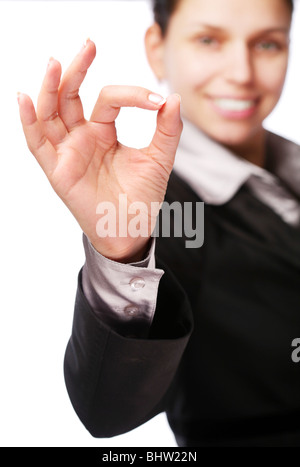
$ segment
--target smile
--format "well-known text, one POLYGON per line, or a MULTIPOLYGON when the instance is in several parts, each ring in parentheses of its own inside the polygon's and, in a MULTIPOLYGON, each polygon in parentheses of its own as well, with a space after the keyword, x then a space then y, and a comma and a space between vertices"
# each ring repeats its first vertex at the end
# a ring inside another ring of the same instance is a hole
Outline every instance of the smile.
POLYGON ((238 111, 236 112, 248 110, 252 108, 256 105, 256 101, 252 100, 245 100, 231 99, 221 98, 219 99, 214 99, 214 103, 221 109, 226 111, 238 111))
POLYGON ((256 112, 259 103, 259 99, 244 99, 221 97, 211 98, 210 100, 212 105, 214 109, 218 114, 224 118, 234 120, 238 119, 243 120, 252 117, 256 112))

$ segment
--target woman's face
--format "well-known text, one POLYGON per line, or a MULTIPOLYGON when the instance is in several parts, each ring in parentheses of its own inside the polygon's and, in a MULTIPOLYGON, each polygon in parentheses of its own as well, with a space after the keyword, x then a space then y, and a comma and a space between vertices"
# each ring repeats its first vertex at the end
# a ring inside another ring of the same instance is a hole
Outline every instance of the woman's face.
POLYGON ((286 0, 181 0, 178 8, 171 17, 166 35, 161 41, 161 63, 159 75, 168 81, 171 92, 180 93, 182 100, 182 115, 195 124, 212 138, 225 145, 234 146, 246 144, 262 131, 262 122, 270 113, 280 98, 287 68, 291 13, 286 0))

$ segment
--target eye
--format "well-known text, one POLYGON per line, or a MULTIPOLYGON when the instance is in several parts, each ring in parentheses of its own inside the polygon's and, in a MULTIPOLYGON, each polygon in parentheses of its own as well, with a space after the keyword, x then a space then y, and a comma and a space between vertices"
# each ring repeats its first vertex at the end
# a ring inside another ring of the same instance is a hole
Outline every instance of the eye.
POLYGON ((210 36, 202 36, 197 38, 198 43, 205 46, 216 46, 218 43, 218 41, 214 38, 210 36))
POLYGON ((262 41, 256 44, 256 49, 260 51, 275 51, 280 49, 280 48, 279 44, 273 41, 262 41))

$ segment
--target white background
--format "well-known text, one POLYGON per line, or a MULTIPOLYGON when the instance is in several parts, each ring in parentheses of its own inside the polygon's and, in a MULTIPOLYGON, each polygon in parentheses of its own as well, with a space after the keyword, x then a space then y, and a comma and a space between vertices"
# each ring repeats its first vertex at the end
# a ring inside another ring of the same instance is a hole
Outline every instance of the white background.
MULTIPOLYGON (((64 70, 88 37, 96 42, 97 56, 82 88, 81 95, 88 118, 100 89, 107 84, 129 84, 143 86, 157 92, 165 93, 154 78, 145 58, 143 40, 145 29, 153 21, 149 1, 0 1, 1 110, 0 115, 1 166, 0 175, 1 202, 0 283, 1 290, 0 303, 0 446, 12 447, 127 446, 177 446, 163 414, 130 433, 111 439, 94 439, 84 428, 71 406, 65 387, 63 375, 63 361, 65 349, 71 330, 73 308, 78 272, 84 261, 80 230, 72 216, 52 190, 46 178, 26 146, 19 121, 16 95, 18 91, 29 93, 35 102, 48 59, 52 56, 61 61, 64 70)), ((269 129, 300 143, 298 110, 300 103, 299 83, 300 79, 299 45, 300 41, 300 12, 298 7, 294 18, 293 41, 290 67, 286 87, 279 106, 265 124, 269 129)), ((122 110, 118 123, 118 132, 121 142, 143 147, 150 141, 156 118, 150 111, 122 110)))

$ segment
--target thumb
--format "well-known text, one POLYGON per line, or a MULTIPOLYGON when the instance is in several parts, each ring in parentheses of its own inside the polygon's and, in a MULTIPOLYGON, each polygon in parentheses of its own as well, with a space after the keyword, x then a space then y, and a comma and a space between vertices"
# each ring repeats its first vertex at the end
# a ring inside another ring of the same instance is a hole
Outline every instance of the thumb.
POLYGON ((149 146, 149 150, 153 155, 154 157, 158 157, 161 164, 170 172, 173 166, 176 152, 179 142, 183 126, 180 116, 180 105, 181 99, 178 94, 172 94, 167 99, 165 104, 158 113, 157 118, 157 125, 155 133, 149 146))

